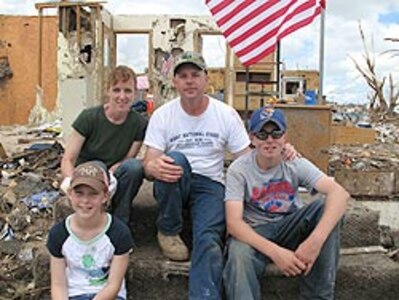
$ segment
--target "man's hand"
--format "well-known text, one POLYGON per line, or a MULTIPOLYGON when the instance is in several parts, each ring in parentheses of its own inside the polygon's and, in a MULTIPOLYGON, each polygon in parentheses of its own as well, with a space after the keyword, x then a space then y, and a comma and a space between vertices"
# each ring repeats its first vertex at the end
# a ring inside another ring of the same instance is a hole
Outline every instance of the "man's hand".
POLYGON ((286 143, 283 148, 283 159, 287 161, 290 161, 296 159, 294 158, 299 158, 303 156, 296 150, 294 146, 289 143, 286 143))
POLYGON ((148 162, 147 167, 148 173, 155 178, 161 181, 170 182, 170 183, 175 182, 179 180, 183 173, 183 169, 181 167, 174 164, 174 160, 170 157, 165 155, 162 155, 148 162))
POLYGON ((286 249, 282 247, 278 247, 276 252, 270 257, 279 269, 287 276, 296 276, 302 274, 306 269, 306 264, 298 258, 292 250, 286 249))
POLYGON ((311 271, 311 270, 321 250, 323 244, 322 242, 318 242, 313 239, 308 238, 299 245, 295 252, 296 257, 306 264, 305 276, 306 275, 311 271))

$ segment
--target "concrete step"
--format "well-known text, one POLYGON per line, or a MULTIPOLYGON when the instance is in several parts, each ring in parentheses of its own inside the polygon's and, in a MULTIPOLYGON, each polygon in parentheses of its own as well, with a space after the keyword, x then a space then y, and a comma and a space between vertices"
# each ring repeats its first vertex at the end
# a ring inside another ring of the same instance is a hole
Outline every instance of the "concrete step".
MULTIPOLYGON (((189 262, 183 263, 178 263, 170 261, 161 254, 156 239, 156 221, 158 213, 158 206, 152 195, 152 182, 145 181, 133 206, 133 220, 130 225, 134 235, 137 248, 131 256, 127 277, 129 299, 138 299, 142 300, 160 299, 165 300, 187 299, 189 262)), ((343 255, 341 261, 338 273, 336 299, 350 299, 385 300, 398 299, 399 291, 399 264, 392 261, 385 254, 379 253, 367 254, 343 255)), ((380 244, 379 229, 378 223, 379 213, 369 209, 357 201, 351 201, 349 207, 341 234, 341 244, 343 248, 375 246, 380 244)), ((268 269, 264 282, 262 294, 269 299, 298 299, 299 280, 295 278, 287 278, 272 267, 268 269)), ((182 235, 186 243, 190 246, 190 236, 191 236, 188 222, 182 235)), ((61 205, 55 209, 54 215, 56 219, 63 217, 61 205)), ((44 274, 36 277, 43 283, 44 274)), ((311 201, 310 197, 304 195, 307 201, 311 201)))
MULTIPOLYGON (((336 284, 336 300, 397 300, 399 293, 399 263, 392 261, 387 255, 374 247, 370 253, 361 253, 345 250, 341 255, 336 284)), ((190 262, 173 262, 165 258, 157 247, 153 245, 147 245, 139 248, 131 254, 126 278, 129 300, 180 300, 188 299, 188 273, 190 262)), ((287 278, 273 265, 269 265, 262 283, 262 299, 273 300, 298 300, 299 284, 299 278, 287 278)), ((43 248, 34 260, 33 272, 35 287, 40 293, 34 299, 49 299, 49 259, 48 254, 43 248)))
MULTIPOLYGON (((336 300, 398 300, 399 290, 399 264, 391 260, 383 253, 374 253, 368 254, 341 255, 336 285, 336 300)), ((157 248, 151 247, 143 247, 132 254, 127 276, 129 299, 152 300, 171 300, 188 299, 188 276, 189 262, 181 263, 173 262, 165 259, 157 248)), ((262 285, 262 299, 275 300, 291 300, 298 299, 299 283, 299 278, 287 278, 272 265, 266 272, 262 285)))
MULTIPOLYGON (((171 262, 161 254, 156 239, 156 221, 158 213, 158 207, 152 195, 152 183, 145 181, 133 206, 133 220, 130 224, 134 234, 137 248, 131 256, 127 277, 129 299, 149 300, 154 299, 168 300, 187 299, 189 262, 183 263, 171 262)), ((364 299, 371 300, 375 299, 382 300, 398 299, 399 291, 399 264, 392 261, 384 254, 378 253, 370 254, 342 255, 337 282, 337 299, 364 299)), ((343 248, 360 247, 379 245, 378 212, 372 211, 356 201, 351 201, 341 235, 343 248)), ((272 268, 268 272, 263 285, 263 294, 268 295, 267 299, 297 299, 299 280, 285 277, 272 268)), ((36 268, 43 271, 34 271, 37 287, 48 285, 48 256, 45 251, 41 259, 36 260, 43 268, 36 268)), ((63 218, 62 205, 58 203, 54 213, 56 219, 63 218)), ((190 245, 190 235, 189 226, 185 226, 182 237, 190 245)))
MULTIPOLYGON (((163 257, 157 244, 156 237, 156 221, 158 210, 157 205, 152 195, 152 186, 151 182, 145 182, 134 204, 134 219, 131 225, 134 232, 136 242, 138 247, 132 255, 128 272, 128 281, 129 299, 161 299, 165 300, 187 299, 189 262, 183 263, 173 262, 163 257)), ((337 280, 336 299, 355 300, 359 299, 382 300, 398 299, 399 291, 399 265, 391 260, 384 253, 373 253, 369 254, 342 255, 337 280)), ((357 201, 351 201, 341 234, 341 242, 342 248, 362 247, 363 252, 368 250, 371 246, 380 244, 378 221, 379 213, 369 209, 357 201)), ((262 294, 267 295, 267 299, 298 299, 299 280, 295 278, 286 278, 272 266, 268 271, 264 281, 262 294)), ((189 243, 189 230, 187 226, 183 234, 183 239, 189 243)), ((358 251, 340 250, 344 252, 351 253, 358 251)))
MULTIPOLYGON (((367 207, 360 202, 351 199, 349 204, 347 213, 344 220, 344 225, 341 232, 341 247, 344 248, 380 245, 380 232, 379 219, 380 213, 367 207)), ((158 206, 152 194, 152 183, 146 180, 140 190, 140 191, 133 204, 133 216, 130 225, 136 242, 138 246, 146 245, 154 241, 156 234, 156 222, 158 214, 158 206)), ((66 201, 57 201, 54 210, 54 217, 56 221, 60 220, 71 212, 70 207, 66 205, 66 201)), ((183 238, 189 245, 190 241, 190 227, 189 216, 187 212, 185 228, 183 234, 183 238)), ((307 194, 300 194, 305 202, 313 201, 311 197, 307 194)))
POLYGON ((348 206, 348 210, 344 219, 344 224, 341 231, 341 247, 344 248, 358 247, 376 245, 380 245, 380 232, 379 221, 380 213, 365 206, 360 202, 358 202, 352 199, 348 206))
MULTIPOLYGON (((336 284, 336 300, 391 300, 398 299, 399 291, 399 287, 398 283, 399 277, 399 264, 392 261, 384 254, 359 254, 355 255, 345 255, 341 256, 338 274, 336 284)), ((275 296, 267 297, 268 300, 281 299, 298 299, 298 294, 299 282, 298 278, 291 279, 280 276, 274 276, 270 281, 266 279, 264 286, 264 294, 270 294, 275 296)))
MULTIPOLYGON (((341 247, 344 248, 380 245, 379 215, 379 212, 373 210, 368 208, 361 203, 351 199, 349 204, 348 211, 346 215, 341 233, 341 247)), ((156 235, 156 221, 158 213, 158 209, 157 204, 153 197, 151 182, 145 181, 133 205, 133 220, 131 224, 135 239, 138 245, 147 245, 156 235)), ((184 239, 189 243, 189 228, 182 234, 184 239)), ((313 199, 306 194, 300 194, 306 203, 313 199)), ((188 221, 186 227, 190 227, 188 221)))

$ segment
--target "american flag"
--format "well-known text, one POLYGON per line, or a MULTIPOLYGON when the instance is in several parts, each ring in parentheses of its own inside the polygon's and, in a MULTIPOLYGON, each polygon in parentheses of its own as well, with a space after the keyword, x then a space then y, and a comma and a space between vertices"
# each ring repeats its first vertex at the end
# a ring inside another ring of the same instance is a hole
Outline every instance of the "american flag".
POLYGON ((226 38, 228 43, 244 66, 250 66, 273 52, 278 41, 287 35, 311 23, 321 12, 325 7, 325 0, 206 0, 207 5, 221 31, 226 38))
POLYGON ((163 58, 163 62, 161 70, 161 74, 164 76, 167 76, 169 73, 174 64, 174 58, 172 54, 168 53, 167 52, 163 58))

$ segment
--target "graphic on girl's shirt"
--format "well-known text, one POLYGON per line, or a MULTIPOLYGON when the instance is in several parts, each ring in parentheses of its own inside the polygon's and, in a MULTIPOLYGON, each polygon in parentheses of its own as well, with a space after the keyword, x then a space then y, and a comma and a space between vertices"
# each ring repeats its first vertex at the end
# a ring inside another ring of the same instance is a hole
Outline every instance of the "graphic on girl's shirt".
POLYGON ((107 280, 108 279, 109 267, 103 268, 97 268, 96 265, 95 260, 92 255, 88 254, 86 254, 82 256, 82 264, 85 271, 87 275, 89 284, 93 286, 103 285, 107 280))
POLYGON ((278 179, 263 183, 262 187, 253 187, 250 199, 250 203, 256 207, 266 212, 271 213, 283 213, 291 211, 293 208, 291 207, 295 198, 295 190, 292 186, 291 183, 283 179, 278 179))

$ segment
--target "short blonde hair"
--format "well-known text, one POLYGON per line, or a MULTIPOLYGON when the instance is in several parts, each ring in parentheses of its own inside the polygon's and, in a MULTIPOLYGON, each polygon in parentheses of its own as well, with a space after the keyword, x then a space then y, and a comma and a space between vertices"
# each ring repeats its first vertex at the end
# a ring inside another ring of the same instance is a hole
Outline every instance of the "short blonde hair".
POLYGON ((125 82, 130 81, 128 80, 133 79, 134 85, 134 89, 136 89, 137 81, 137 77, 135 73, 132 68, 129 67, 124 65, 119 65, 121 66, 118 66, 110 73, 108 81, 108 88, 115 85, 120 81, 125 82))

